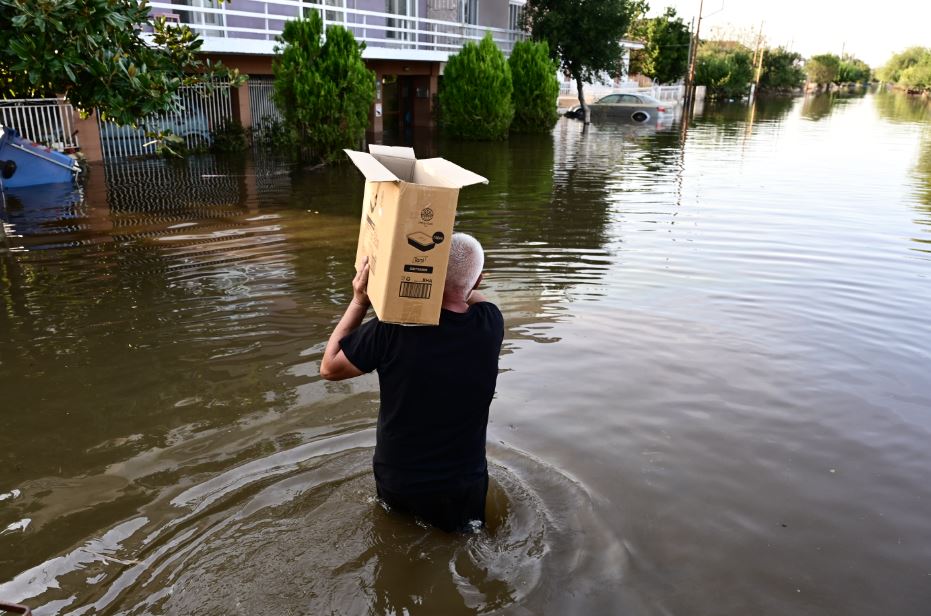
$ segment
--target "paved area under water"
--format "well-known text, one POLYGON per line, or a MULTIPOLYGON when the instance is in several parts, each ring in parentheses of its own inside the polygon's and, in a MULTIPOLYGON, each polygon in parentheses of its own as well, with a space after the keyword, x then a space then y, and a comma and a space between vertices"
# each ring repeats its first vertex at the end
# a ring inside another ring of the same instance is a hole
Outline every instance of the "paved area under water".
POLYGON ((931 600, 931 378, 931 110, 905 97, 874 94, 853 98, 825 97, 706 107, 689 126, 582 125, 562 119, 551 134, 474 145, 429 138, 415 144, 420 155, 442 155, 490 178, 490 185, 463 189, 456 228, 476 235, 487 248, 487 294, 505 313, 507 331, 488 438, 492 480, 489 528, 469 537, 449 536, 385 512, 374 499, 370 465, 378 400, 375 376, 334 384, 320 380, 317 367, 330 329, 348 301, 363 179, 349 164, 314 171, 263 156, 96 166, 83 193, 43 188, 6 197, 0 266, 0 600, 23 601, 40 614, 350 614, 925 615, 931 600))

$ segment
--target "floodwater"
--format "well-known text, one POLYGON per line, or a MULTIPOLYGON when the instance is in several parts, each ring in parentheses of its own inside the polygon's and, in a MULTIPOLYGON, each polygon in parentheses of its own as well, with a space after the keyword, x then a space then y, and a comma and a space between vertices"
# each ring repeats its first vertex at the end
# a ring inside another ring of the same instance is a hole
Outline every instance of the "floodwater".
POLYGON ((500 305, 508 323, 488 438, 492 480, 488 528, 472 536, 447 535, 385 512, 374 499, 370 468, 378 395, 375 376, 335 384, 321 381, 317 370, 327 336, 348 301, 363 179, 350 164, 315 171, 267 158, 136 163, 94 170, 84 194, 44 190, 7 196, 0 268, 0 600, 25 602, 39 614, 344 614, 927 615, 931 595, 931 109, 901 96, 867 94, 707 107, 685 129, 677 122, 657 127, 559 122, 552 134, 481 145, 418 139, 418 153, 444 156, 490 178, 490 185, 463 189, 456 228, 476 235, 487 248, 487 296, 500 305))

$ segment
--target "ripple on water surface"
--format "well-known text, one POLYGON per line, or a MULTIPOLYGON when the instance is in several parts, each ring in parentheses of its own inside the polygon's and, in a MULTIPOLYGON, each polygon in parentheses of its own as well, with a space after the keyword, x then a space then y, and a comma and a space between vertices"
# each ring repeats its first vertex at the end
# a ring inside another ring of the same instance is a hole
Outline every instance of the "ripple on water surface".
POLYGON ((375 376, 334 384, 321 381, 317 370, 327 337, 349 297, 362 181, 350 164, 313 170, 251 156, 239 161, 144 162, 95 169, 85 193, 9 195, 0 247, 0 389, 4 397, 0 450, 0 580, 0 597, 42 606, 40 613, 162 613, 415 611, 586 614, 926 614, 931 556, 928 468, 930 304, 931 139, 925 102, 882 95, 853 98, 834 96, 709 107, 686 129, 560 121, 552 133, 480 144, 430 140, 417 154, 445 156, 491 179, 462 191, 456 225, 486 245, 487 293, 501 307, 508 327, 489 435, 493 483, 489 529, 455 539, 386 513, 373 499, 368 463, 377 405, 375 376))
POLYGON ((627 560, 626 549, 594 511, 592 498, 580 483, 522 452, 499 446, 491 449, 488 527, 467 535, 442 533, 406 516, 391 513, 375 498, 371 467, 370 430, 322 439, 254 461, 191 487, 166 502, 147 505, 142 516, 123 522, 72 552, 24 572, 0 588, 3 597, 40 604, 35 614, 68 613, 174 614, 257 613, 414 613, 428 605, 430 613, 459 614, 562 612, 612 613, 636 605, 634 595, 622 589, 627 560))

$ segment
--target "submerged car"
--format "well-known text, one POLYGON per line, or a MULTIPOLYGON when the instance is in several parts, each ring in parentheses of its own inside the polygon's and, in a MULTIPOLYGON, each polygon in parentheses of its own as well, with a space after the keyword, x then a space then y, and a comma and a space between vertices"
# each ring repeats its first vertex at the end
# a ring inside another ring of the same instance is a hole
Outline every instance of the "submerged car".
MULTIPOLYGON (((609 119, 625 120, 642 123, 657 119, 670 112, 667 104, 651 96, 637 93, 638 94, 610 94, 589 105, 592 120, 609 119)), ((575 106, 565 113, 566 117, 578 119, 583 119, 583 111, 581 106, 575 106)))

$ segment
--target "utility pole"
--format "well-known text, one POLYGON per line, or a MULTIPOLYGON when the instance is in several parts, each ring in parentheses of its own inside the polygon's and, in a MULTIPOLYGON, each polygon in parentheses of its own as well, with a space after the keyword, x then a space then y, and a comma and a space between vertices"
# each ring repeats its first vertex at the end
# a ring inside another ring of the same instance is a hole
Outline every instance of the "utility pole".
POLYGON ((694 98, 694 84, 695 66, 698 52, 699 42, 699 35, 703 9, 703 0, 700 0, 700 5, 699 14, 696 27, 693 38, 692 51, 686 83, 685 104, 686 112, 690 109, 694 98))
POLYGON ((762 41, 763 21, 761 21, 761 25, 759 31, 756 51, 754 55, 755 63, 755 76, 750 98, 752 102, 758 89, 761 75, 764 50, 762 46, 762 41))
POLYGON ((756 45, 753 57, 753 64, 754 68, 757 64, 757 57, 761 52, 762 39, 763 21, 761 21, 760 27, 758 31, 758 36, 756 45))
MULTIPOLYGON (((690 23, 689 30, 689 42, 687 62, 687 67, 691 65, 693 51, 694 39, 693 35, 695 23, 695 18, 693 17, 690 23)), ((688 93, 690 85, 688 71, 688 67, 683 79, 684 90, 683 91, 683 106, 688 102, 688 93)))

